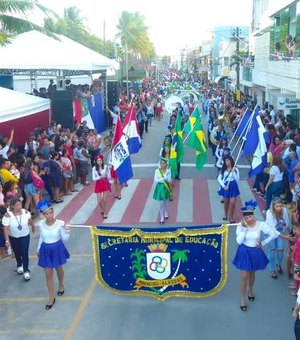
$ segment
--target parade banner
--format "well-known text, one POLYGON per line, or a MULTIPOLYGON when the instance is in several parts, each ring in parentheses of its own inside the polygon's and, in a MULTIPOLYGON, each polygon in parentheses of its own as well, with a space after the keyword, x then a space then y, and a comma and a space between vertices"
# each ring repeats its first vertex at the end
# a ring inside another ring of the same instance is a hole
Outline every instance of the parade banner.
POLYGON ((95 227, 91 228, 93 243, 96 278, 99 283, 113 292, 130 295, 136 295, 151 296, 160 300, 164 300, 170 297, 207 297, 215 294, 221 290, 227 281, 227 249, 228 229, 226 225, 210 225, 208 226, 178 227, 145 228, 137 229, 129 227, 95 227))

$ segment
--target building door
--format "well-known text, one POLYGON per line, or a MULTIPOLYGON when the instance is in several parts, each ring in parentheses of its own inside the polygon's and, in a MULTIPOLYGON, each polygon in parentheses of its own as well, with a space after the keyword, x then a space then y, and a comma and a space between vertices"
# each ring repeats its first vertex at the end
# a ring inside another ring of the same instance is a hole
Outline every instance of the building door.
POLYGON ((294 126, 298 128, 300 127, 299 123, 300 121, 299 117, 300 113, 300 109, 290 109, 290 114, 287 115, 287 120, 292 122, 294 126))

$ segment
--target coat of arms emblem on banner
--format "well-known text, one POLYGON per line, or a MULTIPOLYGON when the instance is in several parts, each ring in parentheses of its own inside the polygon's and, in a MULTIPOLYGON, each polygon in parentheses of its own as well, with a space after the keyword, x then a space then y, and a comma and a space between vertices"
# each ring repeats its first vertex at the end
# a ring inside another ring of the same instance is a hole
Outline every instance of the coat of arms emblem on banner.
POLYGON ((158 244, 152 244, 148 246, 150 252, 146 252, 146 267, 148 276, 152 279, 149 280, 145 275, 144 266, 144 252, 137 249, 131 256, 134 258, 132 262, 132 268, 134 272, 134 277, 137 278, 134 288, 139 289, 142 287, 147 287, 160 295, 169 286, 174 286, 179 285, 183 288, 187 286, 187 278, 182 274, 178 275, 181 260, 188 260, 185 254, 189 250, 171 250, 174 254, 171 262, 171 253, 166 252, 168 245, 161 243, 158 244), (171 263, 179 262, 171 277, 171 263), (162 289, 157 289, 158 287, 162 287, 162 289))
POLYGON ((150 251, 149 253, 146 253, 146 257, 147 263, 146 262, 147 271, 148 275, 152 278, 156 280, 160 280, 165 279, 169 277, 171 273, 171 264, 170 253, 165 252, 167 247, 167 245, 163 244, 155 244, 148 247, 150 251))

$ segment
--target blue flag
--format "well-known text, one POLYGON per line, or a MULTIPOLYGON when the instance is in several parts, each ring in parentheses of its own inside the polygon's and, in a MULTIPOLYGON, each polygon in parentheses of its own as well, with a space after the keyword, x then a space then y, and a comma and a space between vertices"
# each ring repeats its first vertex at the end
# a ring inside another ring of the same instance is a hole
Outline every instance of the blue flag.
POLYGON ((123 133, 126 137, 129 151, 130 154, 138 153, 141 147, 142 147, 141 138, 139 133, 139 129, 137 121, 135 112, 134 111, 133 105, 131 105, 130 109, 126 116, 124 120, 123 129, 123 133))
POLYGON ((115 128, 115 133, 113 141, 113 146, 111 152, 111 162, 117 174, 120 184, 123 184, 133 177, 131 161, 129 152, 125 137, 123 134, 120 119, 118 118, 115 128))
POLYGON ((244 137, 247 129, 247 126, 249 122, 250 116, 251 118, 252 111, 247 108, 246 113, 245 111, 238 126, 235 133, 238 137, 244 137))
POLYGON ((267 165, 267 145, 266 145, 269 141, 269 136, 261 120, 258 109, 257 108, 250 123, 251 124, 247 133, 245 136, 246 140, 243 146, 243 152, 245 156, 251 156, 252 158, 251 164, 251 168, 248 174, 250 178, 251 177, 256 175, 262 172, 267 165))

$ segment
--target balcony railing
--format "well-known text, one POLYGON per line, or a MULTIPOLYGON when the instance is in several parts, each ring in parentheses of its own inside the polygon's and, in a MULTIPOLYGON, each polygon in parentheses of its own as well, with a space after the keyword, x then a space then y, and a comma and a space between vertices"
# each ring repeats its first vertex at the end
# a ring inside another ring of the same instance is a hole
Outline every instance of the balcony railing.
POLYGON ((300 60, 300 54, 298 53, 291 56, 288 52, 284 53, 278 53, 270 54, 270 61, 287 61, 296 60, 300 60))

